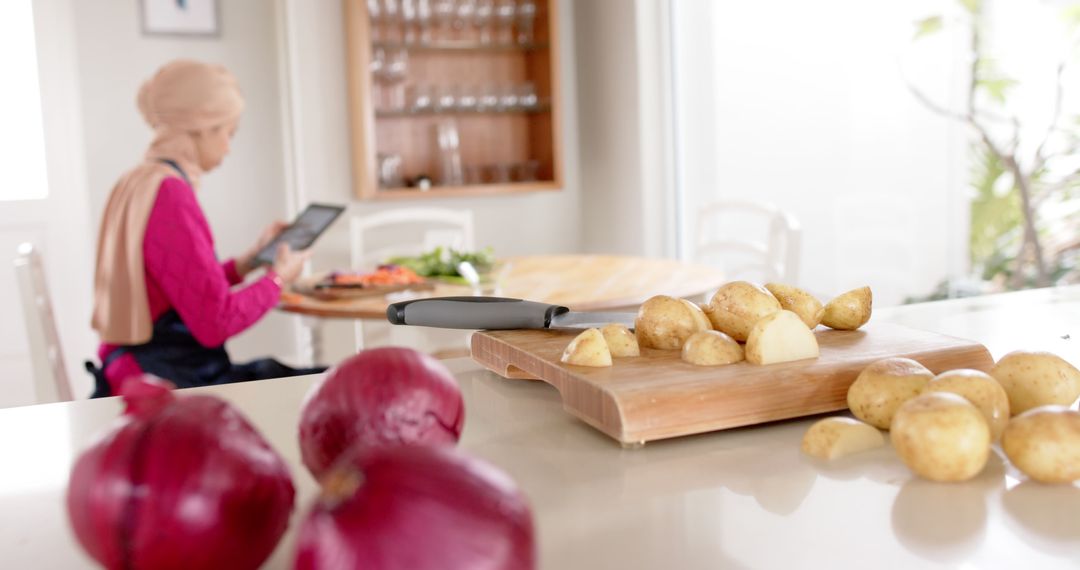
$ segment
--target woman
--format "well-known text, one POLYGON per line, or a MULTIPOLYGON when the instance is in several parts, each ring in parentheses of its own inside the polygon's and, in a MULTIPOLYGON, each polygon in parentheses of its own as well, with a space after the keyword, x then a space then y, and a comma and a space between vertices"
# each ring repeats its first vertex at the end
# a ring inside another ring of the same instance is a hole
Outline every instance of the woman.
POLYGON ((113 190, 104 211, 98 243, 93 324, 102 342, 99 352, 102 368, 87 366, 96 379, 95 397, 119 393, 125 378, 144 373, 153 374, 185 387, 313 373, 323 369, 295 370, 268 358, 241 365, 233 364, 223 346, 227 339, 252 326, 277 303, 283 286, 297 278, 309 253, 290 251, 287 245, 280 246, 272 267, 251 284, 235 289, 254 268, 254 256, 284 227, 279 221, 266 230, 255 246, 237 258, 221 263, 216 259, 212 234, 194 194, 202 174, 216 168, 227 154, 244 104, 234 77, 224 67, 179 59, 162 67, 138 92, 138 107, 155 136, 142 162, 122 177, 113 190))

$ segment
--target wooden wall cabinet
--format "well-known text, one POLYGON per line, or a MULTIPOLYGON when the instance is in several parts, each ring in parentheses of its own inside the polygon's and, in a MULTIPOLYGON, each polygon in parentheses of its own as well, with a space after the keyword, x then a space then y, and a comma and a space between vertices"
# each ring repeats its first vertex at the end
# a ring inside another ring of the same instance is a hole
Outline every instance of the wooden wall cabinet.
POLYGON ((562 189, 563 185, 557 18, 557 0, 372 0, 345 0, 345 8, 352 167, 355 197, 362 200, 413 199, 504 194, 562 189), (475 12, 483 7, 504 8, 509 4, 519 11, 511 27, 494 15, 486 24, 475 12), (453 153, 440 152, 440 131, 457 133, 461 176, 455 176, 453 153), (519 22, 522 5, 536 6, 533 34, 527 34, 528 25, 519 22), (414 12, 419 7, 445 10, 427 20, 414 12), (430 188, 422 188, 424 176, 431 180, 430 188), (454 6, 454 16, 446 18, 448 6, 454 6))

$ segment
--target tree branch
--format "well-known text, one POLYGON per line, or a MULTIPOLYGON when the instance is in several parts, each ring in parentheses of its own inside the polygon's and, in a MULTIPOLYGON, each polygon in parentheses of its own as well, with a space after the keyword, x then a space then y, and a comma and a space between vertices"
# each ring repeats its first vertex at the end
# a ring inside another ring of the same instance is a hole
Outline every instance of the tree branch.
POLYGON ((1055 86, 1055 101, 1050 123, 1045 134, 1036 149, 1033 164, 1032 171, 1036 172, 1042 168, 1046 162, 1046 156, 1044 155, 1045 147, 1052 135, 1057 129, 1057 124, 1061 114, 1063 97, 1063 75, 1067 60, 1063 58, 1059 63, 1056 69, 1055 86))

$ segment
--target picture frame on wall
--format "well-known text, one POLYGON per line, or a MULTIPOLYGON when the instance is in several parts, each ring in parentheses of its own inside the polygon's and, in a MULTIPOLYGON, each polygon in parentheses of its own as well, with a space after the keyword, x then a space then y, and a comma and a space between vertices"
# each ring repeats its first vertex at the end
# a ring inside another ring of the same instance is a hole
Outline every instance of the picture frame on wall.
POLYGON ((143 35, 174 35, 215 37, 220 35, 220 16, 218 0, 138 0, 140 8, 140 18, 143 35))

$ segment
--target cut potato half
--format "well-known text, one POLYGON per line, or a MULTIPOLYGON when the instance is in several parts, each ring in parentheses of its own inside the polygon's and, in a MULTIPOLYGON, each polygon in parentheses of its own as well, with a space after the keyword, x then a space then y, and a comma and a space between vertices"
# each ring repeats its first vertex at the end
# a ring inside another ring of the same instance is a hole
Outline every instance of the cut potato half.
POLYGON ((607 367, 612 365, 612 357, 607 344, 600 330, 595 328, 590 328, 582 332, 571 341, 564 351, 560 361, 564 363, 582 366, 597 367, 607 367))
POLYGON ((751 363, 764 365, 819 357, 820 351, 816 338, 813 333, 801 319, 794 312, 782 310, 760 319, 751 331, 745 349, 746 360, 751 363))
POLYGON ((625 325, 614 323, 601 327, 600 330, 607 344, 612 357, 633 357, 640 356, 640 349, 636 336, 625 325))
POLYGON ((873 426, 851 418, 841 417, 830 417, 816 422, 807 430, 802 441, 802 451, 807 455, 822 459, 831 460, 878 447, 883 446, 885 442, 881 432, 873 426))

